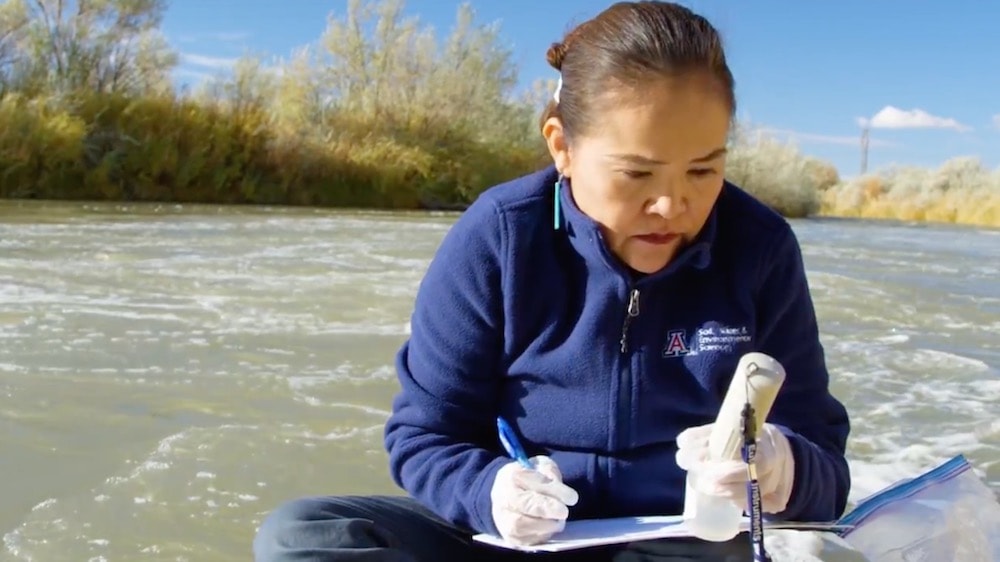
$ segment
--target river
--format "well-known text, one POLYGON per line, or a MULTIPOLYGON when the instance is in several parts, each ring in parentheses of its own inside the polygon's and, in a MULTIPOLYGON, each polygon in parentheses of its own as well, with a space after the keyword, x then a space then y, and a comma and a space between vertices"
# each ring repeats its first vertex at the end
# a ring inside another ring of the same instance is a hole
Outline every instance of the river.
MULTIPOLYGON (((201 206, 7 202, 0 204, 0 466, 0 560, 192 560, 247 560, 255 526, 266 512, 285 499, 304 494, 393 492, 380 433, 396 387, 391 357, 406 336, 413 295, 423 271, 455 215, 201 206)), ((852 501, 963 452, 994 491, 1000 487, 1000 230, 833 220, 800 220, 792 222, 803 246, 835 392, 849 407, 854 427, 849 450, 854 481, 852 501)))

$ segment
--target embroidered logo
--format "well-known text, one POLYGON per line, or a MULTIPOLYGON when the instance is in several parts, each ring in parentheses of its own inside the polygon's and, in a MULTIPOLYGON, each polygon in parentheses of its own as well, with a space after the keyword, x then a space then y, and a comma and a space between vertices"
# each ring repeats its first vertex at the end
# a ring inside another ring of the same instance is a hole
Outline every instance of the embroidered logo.
POLYGON ((686 329, 669 330, 662 352, 662 358, 673 358, 711 352, 720 353, 733 353, 753 341, 752 335, 745 325, 729 326, 715 322, 711 322, 696 330, 693 336, 689 340, 686 329))
POLYGON ((685 330, 671 330, 667 336, 667 340, 662 353, 663 357, 677 357, 687 355, 691 352, 688 345, 685 330))

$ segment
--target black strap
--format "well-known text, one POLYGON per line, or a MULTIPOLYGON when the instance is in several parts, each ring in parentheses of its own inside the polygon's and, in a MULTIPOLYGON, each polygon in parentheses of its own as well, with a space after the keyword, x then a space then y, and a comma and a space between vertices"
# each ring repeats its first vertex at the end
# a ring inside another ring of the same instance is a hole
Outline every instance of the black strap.
POLYGON ((748 510, 750 521, 750 541, 755 562, 771 562, 771 558, 767 553, 764 546, 762 512, 760 492, 756 471, 755 460, 757 443, 756 436, 755 412, 750 403, 746 403, 741 416, 741 430, 743 438, 742 456, 744 461, 747 465, 748 475, 747 491, 748 499, 748 510))

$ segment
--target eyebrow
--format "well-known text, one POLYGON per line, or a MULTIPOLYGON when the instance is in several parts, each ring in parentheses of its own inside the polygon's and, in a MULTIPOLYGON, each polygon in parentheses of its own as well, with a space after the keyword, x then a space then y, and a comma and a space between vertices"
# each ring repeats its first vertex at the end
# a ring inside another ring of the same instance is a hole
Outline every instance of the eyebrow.
POLYGON ((706 155, 692 160, 692 162, 701 163, 707 162, 713 160, 722 156, 727 153, 727 147, 721 147, 714 150, 706 155))
MULTIPOLYGON (((654 159, 637 154, 628 153, 626 154, 611 154, 609 157, 619 160, 639 165, 663 165, 667 163, 660 160, 654 159)), ((705 155, 691 160, 692 163, 704 163, 715 159, 727 153, 727 147, 720 147, 705 155)))

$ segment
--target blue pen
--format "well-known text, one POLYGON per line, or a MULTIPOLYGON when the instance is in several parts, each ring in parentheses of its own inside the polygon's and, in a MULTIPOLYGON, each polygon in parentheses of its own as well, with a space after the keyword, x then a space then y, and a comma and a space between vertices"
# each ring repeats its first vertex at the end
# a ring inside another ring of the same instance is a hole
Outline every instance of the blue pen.
POLYGON ((526 468, 531 469, 535 468, 530 462, 513 429, 502 417, 497 417, 497 425, 500 441, 510 457, 526 468))

